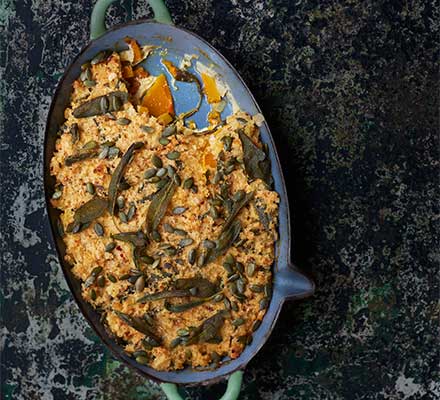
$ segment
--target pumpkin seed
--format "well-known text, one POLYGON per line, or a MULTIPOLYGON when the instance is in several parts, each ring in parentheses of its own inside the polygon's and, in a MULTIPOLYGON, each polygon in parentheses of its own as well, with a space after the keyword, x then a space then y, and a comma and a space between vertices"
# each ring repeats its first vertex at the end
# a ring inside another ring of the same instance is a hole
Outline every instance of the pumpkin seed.
POLYGON ((128 190, 130 187, 130 185, 124 177, 123 177, 119 183, 117 189, 121 191, 128 190))
POLYGON ((99 236, 103 236, 104 234, 104 230, 101 224, 97 223, 95 223, 94 228, 95 233, 99 236))
POLYGON ((152 164, 157 168, 162 168, 163 164, 161 158, 154 154, 151 159, 152 164))
POLYGON ((96 278, 101 272, 102 271, 102 267, 98 266, 91 271, 91 273, 84 283, 84 288, 88 288, 89 287, 95 282, 96 278))
POLYGON ((225 257, 224 262, 232 266, 232 267, 234 266, 236 261, 235 260, 234 256, 232 254, 228 253, 225 257))
POLYGON ((161 237, 159 232, 157 230, 153 230, 151 233, 151 238, 155 241, 159 242, 161 241, 161 237))
POLYGON ((266 309, 269 303, 269 301, 267 297, 264 297, 261 301, 260 299, 259 306, 260 310, 262 310, 266 309))
POLYGON ((215 220, 215 219, 219 218, 219 213, 217 209, 212 205, 211 204, 209 211, 210 216, 215 220))
POLYGON ((218 184, 222 178, 222 173, 219 171, 217 171, 214 176, 212 180, 213 185, 214 184, 218 184))
POLYGON ((176 133, 176 129, 175 125, 170 125, 166 127, 165 127, 162 133, 162 137, 168 137, 176 133))
POLYGON ((244 190, 238 190, 232 197, 233 201, 236 202, 240 202, 244 198, 246 193, 245 192, 244 190))
POLYGON ((98 53, 97 53, 93 58, 90 63, 93 65, 94 65, 105 60, 109 55, 109 52, 107 51, 102 51, 98 53))
POLYGON ((54 192, 52 196, 52 199, 57 199, 61 198, 62 194, 62 191, 60 190, 58 190, 54 192))
POLYGON ((86 191, 92 195, 95 194, 95 188, 93 184, 94 183, 88 182, 86 185, 86 191))
POLYGON ((168 170, 166 168, 162 167, 163 168, 159 168, 156 173, 156 176, 161 177, 165 176, 168 172, 168 170))
POLYGON ((142 365, 148 365, 148 361, 149 361, 148 357, 143 356, 141 355, 142 356, 137 356, 135 360, 136 360, 136 362, 142 365))
POLYGON ((242 279, 238 279, 236 282, 236 285, 238 294, 243 294, 245 290, 245 285, 243 280, 242 279))
POLYGON ((194 180, 191 176, 190 178, 185 179, 183 183, 183 187, 186 189, 190 189, 193 185, 194 184, 194 180))
POLYGON ((115 146, 112 146, 109 148, 108 157, 112 159, 112 158, 116 158, 119 154, 120 152, 119 148, 115 146))
POLYGON ((229 273, 227 274, 229 274, 233 273, 233 269, 231 265, 225 262, 223 264, 224 269, 229 273))
POLYGON ((255 273, 256 266, 255 264, 251 262, 252 263, 248 263, 246 269, 246 274, 250 277, 252 277, 255 273))
POLYGON ((125 126, 130 124, 131 122, 131 120, 126 118, 118 118, 116 121, 117 124, 121 126, 125 126))
POLYGON ((182 236, 187 236, 188 233, 184 230, 180 229, 174 229, 174 233, 177 235, 182 236))
POLYGON ((232 324, 237 327, 243 325, 245 321, 244 320, 243 318, 238 318, 234 320, 233 319, 232 324))
POLYGON ((264 286, 264 293, 266 297, 271 297, 272 291, 272 285, 269 283, 264 286))
POLYGON ((174 229, 175 230, 170 224, 166 223, 165 224, 164 222, 163 227, 165 231, 165 232, 170 233, 174 233, 174 229))
POLYGON ((103 287, 105 286, 105 277, 103 275, 99 275, 96 280, 97 285, 102 288, 103 287))
POLYGON ((196 255, 196 248, 195 250, 194 248, 190 250, 188 254, 188 260, 189 264, 193 265, 195 262, 197 253, 196 255))
POLYGON ((128 211, 127 215, 127 219, 130 220, 134 217, 136 210, 136 209, 135 205, 131 205, 128 211))
POLYGON ((168 145, 170 142, 171 141, 166 138, 162 137, 159 139, 159 143, 164 146, 168 145))
POLYGON ((98 155, 99 160, 100 159, 104 159, 108 157, 107 156, 109 155, 109 148, 111 147, 107 146, 103 146, 101 151, 98 155))
POLYGON ((172 348, 172 349, 176 347, 181 344, 182 340, 180 337, 178 337, 174 339, 170 342, 170 348, 172 348))
POLYGON ((70 135, 71 133, 72 140, 72 144, 74 144, 78 141, 80 136, 79 132, 79 128, 77 123, 73 123, 70 128, 69 131, 70 135))
POLYGON ((158 183, 160 180, 161 182, 161 178, 156 176, 154 176, 148 180, 150 181, 148 182, 153 183, 158 183))
POLYGON ((223 300, 224 296, 222 293, 220 293, 216 295, 213 300, 215 301, 213 302, 219 302, 223 300))
POLYGON ((108 243, 105 247, 105 252, 110 252, 114 250, 116 246, 116 243, 115 242, 112 242, 108 243))
POLYGON ((60 219, 58 218, 57 217, 56 222, 57 231, 60 237, 64 237, 65 235, 64 228, 62 223, 60 219))
POLYGON ((232 137, 228 136, 226 136, 222 138, 222 140, 224 144, 224 150, 226 151, 230 151, 232 147, 232 137))
POLYGON ((187 208, 180 206, 176 207, 172 210, 172 212, 174 215, 179 215, 184 213, 187 209, 187 208))
POLYGON ((141 127, 140 125, 141 130, 146 133, 150 133, 154 132, 154 128, 151 127, 146 125, 142 125, 141 127))
POLYGON ((114 275, 110 274, 108 274, 107 277, 112 283, 116 283, 117 281, 116 277, 114 275))
POLYGON ((120 211, 118 215, 120 220, 124 223, 128 223, 128 219, 126 214, 124 213, 126 212, 120 211))
POLYGON ((88 87, 88 88, 96 86, 96 81, 92 80, 86 80, 83 82, 84 86, 88 87))
POLYGON ((166 179, 161 179, 160 181, 156 183, 156 187, 159 189, 163 188, 164 187, 168 184, 169 180, 168 178, 166 179))
POLYGON ((143 350, 135 350, 137 351, 133 352, 133 356, 135 357, 142 356, 146 357, 148 356, 146 352, 143 350))
POLYGON ((177 249, 173 247, 170 247, 166 249, 165 248, 164 252, 166 255, 171 256, 175 256, 177 253, 177 249))
POLYGON ((230 166, 226 167, 224 171, 225 175, 229 175, 230 174, 234 171, 235 167, 235 165, 228 165, 230 166))
POLYGON ((102 96, 100 99, 100 104, 101 114, 105 114, 108 110, 109 106, 109 101, 107 97, 106 96, 102 96))
POLYGON ((240 262, 236 262, 236 265, 235 266, 239 273, 242 274, 243 274, 244 270, 244 265, 240 262))
POLYGON ((181 180, 180 176, 176 173, 173 178, 174 182, 177 186, 180 186, 181 182, 181 180))
POLYGON ((250 284, 249 289, 253 292, 258 293, 262 293, 264 289, 263 286, 255 284, 251 285, 250 284))
POLYGON ((95 301, 97 297, 96 292, 93 288, 92 288, 90 292, 90 297, 92 301, 95 301))
POLYGON ((223 302, 226 309, 229 310, 231 309, 231 304, 228 298, 226 297, 224 297, 223 302))
POLYGON ((119 209, 122 210, 124 208, 125 204, 125 200, 123 196, 118 196, 116 202, 119 209))
POLYGON ((145 279, 143 275, 142 275, 138 277, 135 283, 135 288, 138 293, 142 292, 144 290, 145 286, 145 279))
POLYGON ((81 228, 81 223, 75 223, 71 231, 74 234, 79 232, 81 228))
POLYGON ((171 178, 173 178, 176 172, 176 170, 172 165, 168 165, 167 168, 168 172, 168 176, 171 178))
POLYGON ((204 252, 203 252, 198 256, 197 261, 197 266, 199 267, 203 267, 205 264, 207 258, 207 254, 204 252))
POLYGON ((181 247, 185 247, 190 245, 194 243, 194 240, 192 238, 188 237, 188 238, 181 239, 179 242, 179 246, 181 247))
POLYGON ((180 328, 182 329, 178 329, 177 334, 182 337, 183 336, 189 336, 190 333, 188 329, 184 328, 180 328))
POLYGON ((216 243, 210 240, 206 239, 202 242, 203 247, 204 247, 208 249, 214 249, 216 247, 216 243))
POLYGON ((167 158, 171 160, 175 160, 179 158, 180 156, 180 152, 178 151, 173 151, 169 152, 166 156, 167 158))
POLYGON ((252 328, 253 333, 254 332, 261 326, 261 320, 256 320, 253 324, 251 330, 252 328))
POLYGON ((96 141, 92 140, 90 141, 89 141, 83 145, 82 149, 84 150, 88 150, 95 149, 98 145, 96 141))
POLYGON ((145 179, 149 179, 156 175, 157 170, 155 168, 151 168, 147 170, 146 170, 144 174, 144 177, 145 179))
POLYGON ((132 276, 129 274, 124 274, 120 276, 119 279, 120 280, 127 280, 132 276))

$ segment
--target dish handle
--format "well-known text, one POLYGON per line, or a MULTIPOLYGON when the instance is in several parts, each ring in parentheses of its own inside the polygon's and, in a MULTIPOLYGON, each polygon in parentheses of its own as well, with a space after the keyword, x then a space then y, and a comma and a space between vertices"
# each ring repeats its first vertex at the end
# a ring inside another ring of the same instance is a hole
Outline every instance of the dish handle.
POLYGON ((280 291, 282 295, 286 299, 299 299, 303 298, 308 297, 314 294, 315 290, 315 283, 310 279, 299 271, 299 269, 293 265, 289 263, 286 267, 278 271, 276 276, 279 281, 280 291))
MULTIPOLYGON (((105 15, 108 8, 115 0, 97 0, 92 12, 91 16, 90 29, 90 37, 92 40, 97 38, 105 33, 106 29, 105 22, 105 15)), ((153 11, 154 16, 154 20, 160 23, 169 24, 173 23, 169 12, 163 0, 148 0, 149 3, 153 11)))
MULTIPOLYGON (((237 371, 232 373, 228 379, 227 388, 225 394, 218 400, 234 400, 238 399, 242 383, 243 371, 237 371)), ((177 385, 170 383, 162 383, 160 385, 166 396, 168 400, 184 400, 181 396, 178 391, 177 385)))

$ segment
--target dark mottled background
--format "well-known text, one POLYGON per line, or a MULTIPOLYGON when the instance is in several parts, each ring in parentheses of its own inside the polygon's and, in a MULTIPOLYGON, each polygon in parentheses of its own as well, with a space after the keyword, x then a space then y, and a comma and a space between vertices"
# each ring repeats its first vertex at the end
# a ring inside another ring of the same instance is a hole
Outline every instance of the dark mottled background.
MULTIPOLYGON (((438 116, 439 6, 435 1, 223 0, 171 0, 167 3, 177 24, 198 33, 219 49, 236 67, 255 94, 272 129, 284 169, 290 195, 294 235, 293 260, 316 279, 317 291, 315 298, 285 306, 272 337, 246 369, 242 400, 328 399, 439 399, 438 280, 439 155, 438 116)), ((42 150, 45 119, 55 85, 68 64, 87 41, 91 0, 1 0, 1 143, 2 349, 2 392, 4 400, 53 399, 164 399, 158 386, 141 378, 112 358, 83 319, 64 282, 48 233, 42 187, 42 150)), ((126 1, 112 8, 107 22, 113 25, 129 19, 150 16, 144 1, 126 1)), ((193 399, 216 399, 225 388, 221 384, 208 389, 188 389, 193 399)))

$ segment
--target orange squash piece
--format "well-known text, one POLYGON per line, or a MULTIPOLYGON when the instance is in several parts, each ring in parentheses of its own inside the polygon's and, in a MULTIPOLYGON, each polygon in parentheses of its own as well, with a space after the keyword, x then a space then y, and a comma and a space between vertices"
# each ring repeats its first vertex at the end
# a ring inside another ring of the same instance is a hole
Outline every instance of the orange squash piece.
POLYGON ((140 78, 144 78, 149 77, 150 74, 141 66, 137 66, 133 71, 134 76, 140 78))
POLYGON ((124 79, 128 79, 133 77, 134 75, 133 70, 131 66, 132 65, 124 65, 122 68, 122 75, 124 79))
POLYGON ((207 151, 204 156, 204 164, 206 167, 215 168, 216 168, 217 162, 214 156, 211 152, 207 151))
POLYGON ((142 100, 142 106, 147 107, 151 115, 157 117, 165 113, 170 113, 168 114, 174 115, 174 111, 173 100, 170 89, 168 83, 164 74, 160 74, 156 79, 152 86, 148 90, 142 100))
POLYGON ((203 84, 203 88, 204 92, 207 97, 207 100, 210 104, 219 102, 221 99, 221 97, 216 84, 215 79, 215 78, 211 76, 201 72, 201 76, 203 84))
POLYGON ((177 67, 171 62, 167 60, 162 60, 162 62, 166 67, 170 73, 174 78, 176 78, 178 71, 177 67))
POLYGON ((124 41, 130 46, 133 52, 134 57, 133 60, 133 64, 135 64, 139 62, 142 58, 142 53, 141 49, 136 41, 136 40, 127 37, 124 41))

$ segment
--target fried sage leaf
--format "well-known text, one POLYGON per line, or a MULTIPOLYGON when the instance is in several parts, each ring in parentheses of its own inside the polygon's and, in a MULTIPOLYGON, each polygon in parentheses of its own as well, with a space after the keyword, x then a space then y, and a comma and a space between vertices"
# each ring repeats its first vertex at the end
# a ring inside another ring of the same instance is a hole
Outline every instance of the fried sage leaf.
POLYGON ((146 320, 139 317, 134 317, 114 309, 115 314, 124 322, 131 327, 140 332, 143 333, 149 337, 153 338, 155 341, 160 342, 160 339, 154 329, 146 320))
POLYGON ((126 168, 129 163, 132 156, 135 150, 139 149, 145 145, 141 142, 135 142, 130 146, 122 157, 118 165, 115 169, 112 176, 109 186, 108 190, 109 198, 109 211, 112 216, 114 213, 118 188, 121 181, 126 168))
POLYGON ((243 208, 244 207, 250 202, 254 196, 255 192, 253 191, 252 191, 243 196, 239 201, 235 202, 234 202, 232 210, 225 222, 223 226, 222 231, 223 231, 227 230, 235 218, 243 208))
POLYGON ((81 149, 76 153, 65 158, 64 162, 66 166, 70 166, 74 164, 75 163, 88 159, 94 158, 98 156, 100 152, 100 150, 99 146, 96 142, 92 141, 88 143, 81 149))
POLYGON ((204 321, 200 326, 193 330, 190 336, 186 342, 187 345, 195 344, 200 343, 219 343, 222 339, 220 335, 220 331, 224 323, 226 315, 225 311, 220 311, 204 321))
POLYGON ((213 261, 226 252, 233 244, 238 238, 242 228, 240 221, 236 220, 231 223, 229 227, 220 234, 216 241, 217 246, 213 249, 209 249, 204 263, 208 263, 213 261))
POLYGON ((139 231, 137 232, 122 232, 115 234, 111 235, 113 239, 125 242, 130 243, 135 247, 139 247, 144 248, 147 244, 147 240, 143 232, 139 231))
MULTIPOLYGON (((200 298, 207 298, 215 294, 218 290, 217 285, 204 278, 195 277, 193 278, 186 278, 178 279, 174 282, 172 290, 170 289, 146 295, 137 300, 138 303, 143 303, 169 298, 194 296, 200 298)), ((209 299, 204 299, 203 302, 207 301, 209 299)), ((177 306, 183 306, 182 304, 177 306)))
POLYGON ((266 209, 265 205, 261 202, 255 201, 254 203, 254 207, 256 211, 260 221, 266 231, 270 231, 270 217, 268 213, 266 213, 266 209))
POLYGON ((252 179, 260 179, 264 181, 267 185, 271 186, 273 181, 272 179, 270 161, 264 151, 257 147, 253 142, 243 131, 244 130, 239 130, 238 133, 242 144, 244 156, 243 159, 246 172, 248 176, 252 179))
POLYGON ((172 304, 166 301, 164 305, 167 310, 171 312, 178 313, 186 311, 190 309, 198 306, 208 301, 208 299, 199 299, 201 300, 196 300, 185 303, 177 304, 172 304))
POLYGON ((155 194, 150 204, 147 212, 146 223, 146 232, 148 238, 152 239, 152 232, 155 231, 164 215, 176 188, 176 185, 173 180, 171 180, 155 194))
POLYGON ((154 293, 143 296, 137 300, 137 303, 146 303, 150 301, 155 301, 164 299, 168 298, 179 297, 184 297, 189 296, 189 291, 185 290, 165 290, 163 291, 154 293))
POLYGON ((121 109, 123 105, 128 99, 128 93, 120 91, 116 91, 110 93, 106 95, 100 96, 86 102, 77 107, 73 112, 73 116, 76 118, 83 118, 106 114, 107 113, 117 111, 121 109))
POLYGON ((75 227, 79 227, 75 232, 79 232, 81 226, 88 226, 93 220, 102 216, 106 209, 108 204, 107 199, 103 199, 98 197, 95 197, 84 204, 78 208, 75 212, 74 217, 74 221, 67 226, 66 231, 69 232, 73 232, 75 227))
POLYGON ((198 277, 188 278, 177 279, 175 282, 174 287, 179 290, 185 290, 189 292, 191 288, 192 289, 197 289, 190 292, 192 296, 204 298, 204 297, 208 297, 214 295, 218 289, 217 285, 206 279, 198 277))

